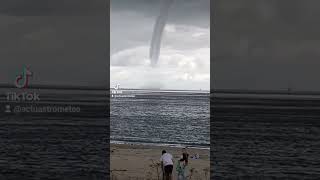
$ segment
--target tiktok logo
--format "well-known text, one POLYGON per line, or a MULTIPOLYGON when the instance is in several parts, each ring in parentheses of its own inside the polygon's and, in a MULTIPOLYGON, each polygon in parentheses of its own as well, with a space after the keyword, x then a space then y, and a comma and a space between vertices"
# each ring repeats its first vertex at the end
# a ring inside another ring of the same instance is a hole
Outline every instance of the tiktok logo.
POLYGON ((23 70, 22 74, 18 75, 15 80, 15 86, 18 88, 27 88, 29 84, 29 78, 32 77, 32 72, 29 70, 30 69, 25 67, 23 70))
MULTIPOLYGON (((30 80, 30 76, 31 78, 33 74, 30 70, 30 69, 25 67, 22 72, 22 73, 16 76, 15 82, 15 86, 20 89, 21 89, 21 91, 9 92, 6 93, 7 97, 7 101, 20 102, 24 102, 26 101, 31 102, 40 101, 40 98, 38 93, 36 92, 28 92, 27 88, 28 88, 30 80)), ((10 106, 8 106, 7 108, 6 106, 6 111, 8 111, 10 110, 10 106)))

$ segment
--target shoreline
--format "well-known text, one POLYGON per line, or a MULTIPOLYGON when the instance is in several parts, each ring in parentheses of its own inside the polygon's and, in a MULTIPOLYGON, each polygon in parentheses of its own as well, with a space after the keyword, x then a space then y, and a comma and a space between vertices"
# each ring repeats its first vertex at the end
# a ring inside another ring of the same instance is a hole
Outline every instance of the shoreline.
POLYGON ((198 145, 184 144, 164 143, 160 143, 144 142, 132 142, 117 140, 110 140, 110 145, 126 145, 139 146, 143 146, 160 147, 164 147, 181 148, 186 148, 184 147, 191 149, 210 150, 210 145, 206 146, 202 145, 198 145))
MULTIPOLYGON (((114 144, 110 143, 110 163, 111 179, 117 179, 117 180, 134 178, 132 179, 157 179, 157 176, 161 174, 161 169, 158 163, 161 156, 162 149, 165 149, 168 153, 172 154, 174 158, 173 179, 176 179, 176 173, 175 169, 177 164, 176 163, 181 156, 182 148, 176 147, 157 146, 151 145, 142 145, 120 144, 114 144)), ((210 150, 206 149, 201 149, 187 148, 190 157, 197 153, 200 157, 199 159, 193 159, 189 158, 188 172, 189 176, 192 169, 192 176, 198 179, 209 179, 209 174, 207 174, 210 170, 210 150)))

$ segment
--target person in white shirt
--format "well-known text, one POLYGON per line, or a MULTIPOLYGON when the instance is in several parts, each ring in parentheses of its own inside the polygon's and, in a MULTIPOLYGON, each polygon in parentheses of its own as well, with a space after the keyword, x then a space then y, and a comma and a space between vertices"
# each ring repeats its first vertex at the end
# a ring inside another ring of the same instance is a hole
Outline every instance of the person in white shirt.
POLYGON ((163 168, 163 178, 166 180, 172 180, 172 173, 174 161, 173 160, 173 156, 165 151, 164 149, 162 152, 162 155, 160 159, 162 170, 163 168))

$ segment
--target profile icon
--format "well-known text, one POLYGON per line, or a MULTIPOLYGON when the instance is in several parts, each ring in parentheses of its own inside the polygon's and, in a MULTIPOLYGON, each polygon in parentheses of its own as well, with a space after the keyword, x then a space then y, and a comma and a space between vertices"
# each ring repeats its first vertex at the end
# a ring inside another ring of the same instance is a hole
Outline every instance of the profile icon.
POLYGON ((5 108, 5 113, 11 113, 11 109, 10 105, 6 105, 5 108))

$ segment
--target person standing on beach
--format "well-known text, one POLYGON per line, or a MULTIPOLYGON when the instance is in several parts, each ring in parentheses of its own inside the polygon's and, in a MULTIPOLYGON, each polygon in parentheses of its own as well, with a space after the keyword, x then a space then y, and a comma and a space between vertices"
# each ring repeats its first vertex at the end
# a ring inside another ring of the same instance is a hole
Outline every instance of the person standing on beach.
POLYGON ((188 165, 188 161, 189 155, 187 152, 187 148, 183 148, 182 150, 182 154, 181 158, 185 163, 185 165, 188 165))
POLYGON ((173 160, 173 156, 165 151, 164 149, 162 152, 162 155, 160 159, 161 165, 162 168, 164 173, 163 172, 163 176, 164 180, 172 180, 172 177, 173 163, 174 165, 173 160))

